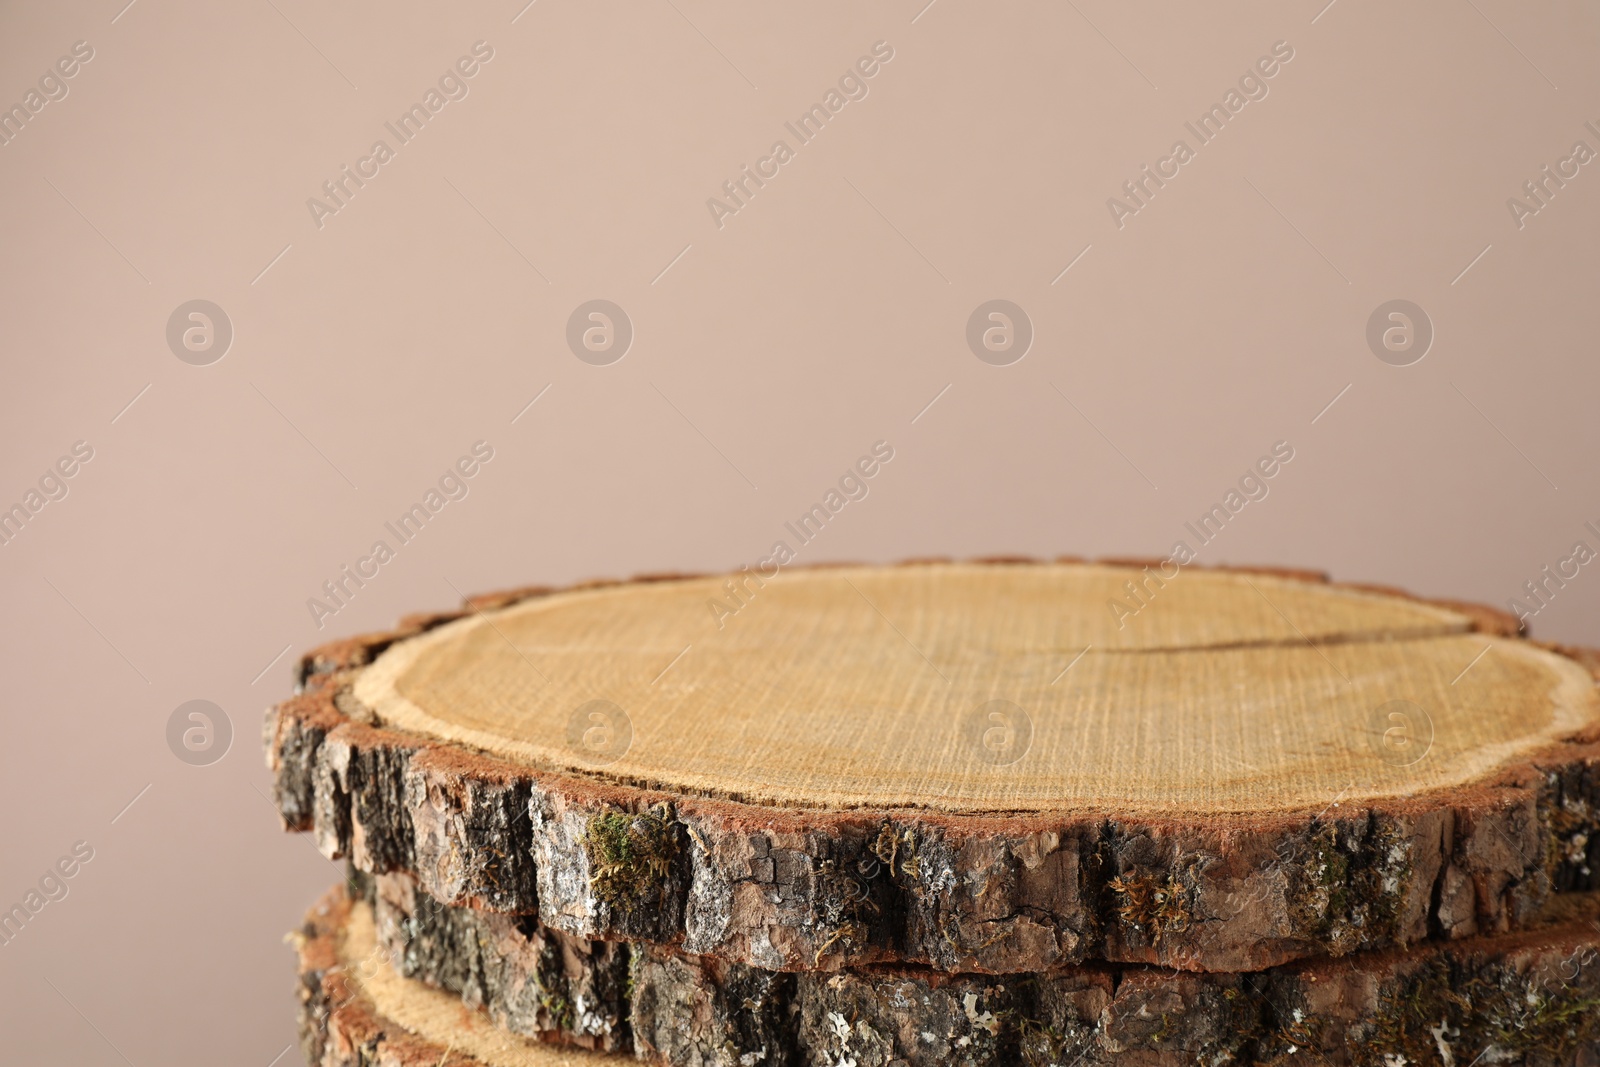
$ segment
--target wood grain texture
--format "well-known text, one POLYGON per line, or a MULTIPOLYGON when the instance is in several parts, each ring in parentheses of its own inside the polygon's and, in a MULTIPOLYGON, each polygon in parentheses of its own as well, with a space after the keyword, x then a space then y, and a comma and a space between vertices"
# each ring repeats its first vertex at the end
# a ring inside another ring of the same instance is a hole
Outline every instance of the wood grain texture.
MULTIPOLYGON (((679 1067, 947 1067, 1168 1065, 1325 1063, 1333 1067, 1462 1067, 1474 1063, 1594 1066, 1600 1057, 1600 896, 1576 893, 1562 900, 1527 931, 1412 949, 1298 963, 1256 974, 1192 974, 1139 966, 1062 968, 1034 976, 951 975, 922 968, 876 967, 841 973, 778 974, 648 946, 629 946, 631 981, 618 989, 627 999, 599 1010, 611 1016, 626 1012, 636 1058, 679 1067)), ((303 1020, 312 1065, 440 1063, 446 1049, 520 1067, 614 1062, 608 1058, 559 1061, 552 1045, 524 1044, 490 1024, 534 1015, 466 1012, 459 1000, 388 971, 390 963, 444 963, 432 950, 415 951, 403 938, 474 938, 483 946, 480 967, 510 974, 532 963, 524 980, 536 986, 546 972, 528 949, 545 935, 534 933, 520 949, 509 917, 465 912, 428 918, 392 914, 401 898, 392 886, 376 890, 378 917, 337 889, 311 915, 301 939, 303 1020)), ((532 1028, 526 1031, 550 1042, 572 1039, 572 1030, 532 1028)))
MULTIPOLYGON (((1592 726, 1573 729, 1528 751, 1503 750, 1497 766, 1465 784, 1355 799, 1344 789, 1304 808, 1193 817, 1108 807, 1101 812, 957 813, 907 807, 818 808, 743 802, 627 781, 596 771, 558 772, 391 726, 355 695, 380 652, 455 621, 546 595, 536 590, 479 599, 461 613, 408 619, 398 630, 321 648, 303 660, 303 691, 269 715, 266 743, 286 826, 315 832, 320 849, 367 872, 413 871, 428 894, 441 902, 538 917, 549 928, 574 937, 650 940, 775 971, 903 961, 950 971, 1029 972, 1091 959, 1155 963, 1190 970, 1252 970, 1299 958, 1513 929, 1536 912, 1551 891, 1600 886, 1600 747, 1592 726), (605 841, 649 846, 653 866, 632 871, 607 865, 605 841)), ((1483 683, 1509 684, 1518 664, 1560 663, 1558 689, 1580 685, 1573 673, 1593 671, 1593 654, 1513 640, 1514 623, 1492 610, 1453 604, 1418 615, 1469 632, 1386 642, 1387 646, 1462 641, 1472 650, 1497 642, 1457 684, 1488 666, 1483 683)), ((1295 651, 1319 659, 1360 643, 1347 640, 1295 651)), ((1394 592, 1362 592, 1385 605, 1410 603, 1394 592)), ((1276 579, 1314 589, 1310 578, 1276 579)), ((995 568, 1026 576, 1029 565, 995 568)), ((1187 568, 1178 583, 1206 575, 1187 568)))
POLYGON ((1600 722, 1592 679, 1577 665, 1521 641, 1472 635, 1466 615, 1426 604, 1342 587, 1215 571, 1182 573, 1171 581, 1106 565, 950 565, 789 572, 750 590, 745 608, 714 627, 706 606, 731 596, 716 578, 625 585, 550 595, 464 618, 387 650, 356 681, 352 694, 386 724, 555 773, 591 773, 680 793, 786 806, 908 808, 946 812, 1256 813, 1289 810, 1439 788, 1474 780, 1511 757, 1600 722), (632 737, 626 749, 600 765, 568 736, 572 716, 593 701, 607 701, 632 737), (1390 724, 1380 708, 1406 700, 1432 741, 1426 757, 1388 760, 1378 744, 1390 724), (1106 605, 1128 600, 1132 574, 1151 585, 1139 615, 1117 616, 1106 605))

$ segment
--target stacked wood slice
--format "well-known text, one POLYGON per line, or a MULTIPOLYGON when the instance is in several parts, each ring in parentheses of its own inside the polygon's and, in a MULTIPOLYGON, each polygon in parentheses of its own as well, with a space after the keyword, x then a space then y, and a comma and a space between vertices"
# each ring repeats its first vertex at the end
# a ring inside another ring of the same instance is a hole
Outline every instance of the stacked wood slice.
POLYGON ((300 930, 302 1048, 312 1065, 590 1065, 633 1059, 685 1067, 1164 1066, 1169 1064, 1600 1065, 1600 654, 1529 641, 1503 612, 1286 571, 1205 569, 1171 563, 1008 560, 659 577, 472 598, 459 612, 408 618, 395 631, 332 643, 302 659, 299 693, 270 712, 265 737, 282 819, 348 868, 300 930))

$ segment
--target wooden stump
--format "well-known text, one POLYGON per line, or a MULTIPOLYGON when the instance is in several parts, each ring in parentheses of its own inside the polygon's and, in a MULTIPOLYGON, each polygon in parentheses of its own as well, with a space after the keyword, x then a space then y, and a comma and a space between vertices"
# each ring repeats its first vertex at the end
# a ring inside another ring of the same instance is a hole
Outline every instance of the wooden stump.
POLYGON ((1511 930, 1535 917, 1551 891, 1600 886, 1600 718, 1590 654, 1524 641, 1504 614, 1290 574, 1085 564, 936 563, 641 581, 478 598, 459 614, 410 619, 394 632, 339 643, 306 656, 303 692, 271 713, 267 744, 285 824, 314 832, 321 850, 372 874, 411 871, 438 902, 526 916, 572 938, 642 940, 777 972, 901 962, 954 972, 1027 973, 1097 959, 1213 971, 1257 970, 1299 958, 1511 930))
POLYGON ((520 1019, 537 1037, 572 1040, 575 1029, 541 1029, 541 1022, 572 1027, 575 1011, 628 1020, 607 1032, 625 1048, 630 1034, 639 1059, 688 1067, 898 1067, 1047 1065, 1172 1067, 1208 1064, 1326 1063, 1331 1067, 1485 1063, 1592 1067, 1600 1057, 1600 894, 1561 897, 1525 931, 1395 951, 1299 962, 1256 974, 1182 973, 1141 966, 1086 965, 1029 976, 950 975, 924 968, 893 966, 838 973, 781 974, 649 946, 581 950, 552 972, 544 956, 551 944, 571 945, 563 935, 519 930, 517 919, 426 903, 413 915, 395 913, 407 896, 396 884, 375 889, 378 911, 336 889, 312 912, 301 935, 302 1019, 308 1062, 323 1067, 378 1063, 400 1067, 469 1062, 541 1067, 609 1064, 613 1059, 526 1042, 491 1024, 520 1019), (489 1018, 466 1010, 459 1000, 396 975, 390 964, 423 970, 449 987, 461 974, 459 948, 473 945, 472 980, 489 990, 489 1018), (575 983, 625 994, 627 1005, 565 1002, 575 983), (629 981, 622 986, 583 970, 607 971, 614 950, 631 957, 629 981), (546 1004, 526 1010, 511 1003, 542 987, 546 1004), (390 940, 409 926, 409 940, 390 940))

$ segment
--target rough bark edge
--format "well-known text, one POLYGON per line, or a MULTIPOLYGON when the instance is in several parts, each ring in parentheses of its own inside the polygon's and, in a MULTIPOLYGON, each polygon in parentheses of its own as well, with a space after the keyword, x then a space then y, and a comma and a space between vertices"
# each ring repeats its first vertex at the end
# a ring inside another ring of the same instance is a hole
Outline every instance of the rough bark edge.
POLYGON ((1600 1063, 1600 937, 1591 900, 1584 919, 1545 930, 1295 964, 1254 974, 1194 974, 1143 967, 1061 969, 1035 976, 971 976, 892 968, 797 977, 800 1043, 816 1066, 852 1060, 860 1067, 1051 1065, 1281 1064, 1315 1062, 1341 1067, 1487 1063, 1600 1063))
MULTIPOLYGON (((823 1067, 849 1062, 859 1067, 1127 1065, 1327 1063, 1331 1067, 1388 1067, 1437 1063, 1600 1064, 1600 894, 1565 897, 1527 931, 1445 944, 1293 964, 1253 974, 1195 974, 1145 967, 1096 964, 1022 976, 952 975, 920 968, 878 966, 837 973, 780 974, 651 946, 634 946, 625 997, 598 1009, 631 1020, 637 1059, 679 1067, 823 1067)), ((384 914, 426 895, 410 895, 399 879, 363 880, 358 891, 377 904, 380 956, 437 987, 451 990, 459 971, 446 954, 412 951, 408 938, 476 944, 484 955, 509 949, 511 956, 472 966, 515 971, 535 958, 529 947, 559 933, 521 930, 514 918, 424 903, 421 916, 384 914)), ((544 1041, 588 1040, 567 1030, 534 1026, 511 1030, 544 1041)), ((487 1015, 496 1024, 533 1018, 489 1002, 487 1015)))
MULTIPOLYGON (((286 827, 313 831, 323 852, 373 873, 411 869, 437 900, 529 915, 573 936, 652 940, 769 969, 800 970, 902 960, 952 971, 1029 972, 1094 958, 1204 970, 1254 970, 1300 958, 1512 929, 1538 909, 1550 890, 1600 886, 1600 746, 1588 738, 1556 745, 1481 782, 1404 800, 1266 817, 1212 817, 1203 828, 1160 817, 939 816, 911 811, 818 811, 749 805, 536 771, 461 747, 378 727, 348 692, 353 674, 391 644, 456 618, 553 592, 541 587, 470 598, 464 611, 409 617, 396 630, 337 642, 302 657, 300 694, 269 712, 266 746, 286 827), (596 892, 593 827, 620 819, 638 822, 664 810, 673 846, 662 871, 611 881, 612 892, 596 892)), ((1479 632, 1513 636, 1517 621, 1495 609, 1473 606, 1468 617, 1479 632)), ((1596 671, 1600 653, 1546 646, 1596 671)), ((1276 569, 1223 568, 1325 582, 1324 576, 1276 569)))
POLYGON ((439 905, 407 875, 368 876, 352 870, 347 889, 373 909, 378 949, 398 973, 459 996, 467 1007, 484 1011, 495 1026, 518 1035, 601 1051, 626 1052, 633 1048, 627 1005, 631 990, 630 949, 626 943, 580 940, 542 926, 529 918, 439 905))
MULTIPOLYGON (((473 1067, 490 1062, 410 1031, 386 1017, 363 986, 363 974, 372 975, 372 968, 387 967, 379 952, 357 961, 347 953, 343 935, 351 913, 352 896, 342 885, 329 891, 308 913, 300 929, 290 939, 298 952, 297 1017, 301 1052, 309 1067, 473 1067)), ((580 1057, 595 1067, 621 1067, 631 1061, 624 1056, 575 1052, 495 1033, 494 1043, 510 1046, 525 1066, 570 1067, 580 1057)), ((463 1007, 462 1018, 487 1031, 490 1024, 480 1023, 463 1007)))

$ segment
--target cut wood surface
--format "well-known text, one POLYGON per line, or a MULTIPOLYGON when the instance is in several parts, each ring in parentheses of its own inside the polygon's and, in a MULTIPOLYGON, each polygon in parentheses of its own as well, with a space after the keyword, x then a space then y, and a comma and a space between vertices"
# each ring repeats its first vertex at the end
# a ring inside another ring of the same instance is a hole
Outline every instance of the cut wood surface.
POLYGON ((1512 929, 1535 913, 1551 891, 1600 886, 1600 720, 1590 654, 1526 642, 1501 612, 1290 575, 1188 568, 1162 585, 1130 565, 979 563, 789 571, 757 588, 744 579, 670 579, 480 597, 459 613, 408 619, 398 630, 320 648, 303 660, 304 691, 271 714, 267 743, 284 821, 365 872, 411 871, 437 901, 530 916, 574 937, 651 940, 768 969, 799 970, 900 960, 952 971, 1027 972, 1099 957, 1197 970, 1253 970, 1301 957, 1512 929), (744 604, 716 630, 705 601, 743 580, 744 604), (1146 599, 1136 615, 1113 612, 1105 603, 1136 581, 1146 599))
POLYGON ((1026 566, 969 565, 820 569, 781 575, 748 593, 747 607, 715 624, 708 606, 730 598, 719 578, 631 584, 550 595, 467 617, 389 649, 356 681, 352 694, 388 725, 553 772, 589 772, 681 793, 787 806, 909 808, 946 812, 1273 813, 1462 784, 1600 719, 1591 676, 1577 664, 1514 639, 1471 634, 1468 616, 1426 604, 1339 587, 1212 571, 1149 579, 1149 607, 1136 615, 1116 615, 1106 605, 1128 600, 1125 569, 1073 564, 1026 566), (591 729, 632 735, 625 751, 593 754, 569 741, 571 718, 594 701, 606 701, 591 729), (1401 727, 1420 759, 1382 749, 1391 707, 1420 709, 1401 727))
POLYGON ((612 966, 604 953, 562 954, 562 935, 518 930, 514 918, 423 906, 426 915, 404 913, 404 887, 388 879, 375 892, 378 908, 335 889, 312 913, 301 936, 302 1024, 309 1062, 320 1067, 381 1063, 403 1067, 477 1061, 521 1067, 597 1067, 620 1059, 518 1040, 504 1025, 543 1041, 593 1040, 581 1012, 607 1016, 613 1048, 632 1048, 639 1059, 682 1067, 947 1067, 1236 1064, 1326 1063, 1332 1067, 1461 1067, 1475 1063, 1592 1067, 1600 1058, 1600 897, 1569 894, 1522 932, 1332 960, 1306 961, 1255 974, 1192 974, 1142 966, 1087 965, 1028 976, 951 975, 922 968, 874 967, 834 974, 769 972, 649 946, 618 947, 629 960, 629 981, 619 987, 584 971, 612 966), (428 976, 447 988, 463 981, 489 1013, 469 1011, 461 999, 396 974, 391 965, 428 976), (579 987, 613 989, 623 1000, 566 999, 579 987), (447 962, 465 946, 467 963, 447 962))

